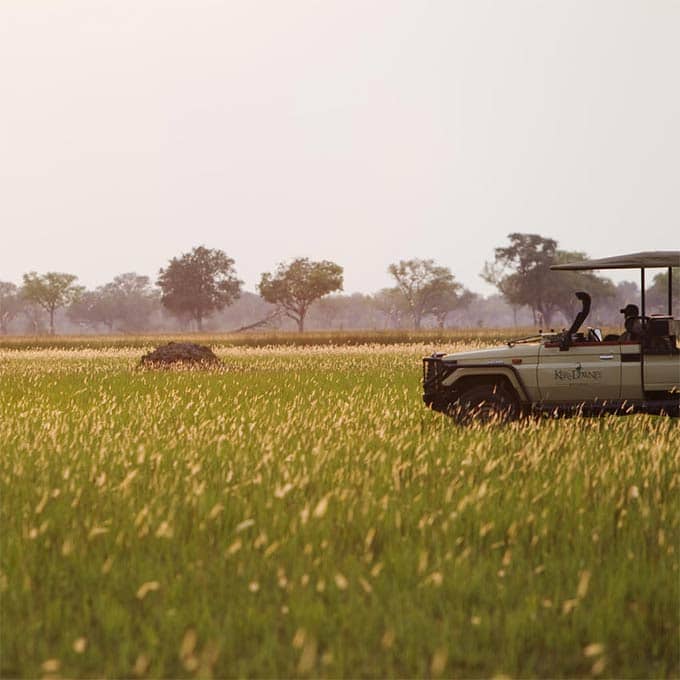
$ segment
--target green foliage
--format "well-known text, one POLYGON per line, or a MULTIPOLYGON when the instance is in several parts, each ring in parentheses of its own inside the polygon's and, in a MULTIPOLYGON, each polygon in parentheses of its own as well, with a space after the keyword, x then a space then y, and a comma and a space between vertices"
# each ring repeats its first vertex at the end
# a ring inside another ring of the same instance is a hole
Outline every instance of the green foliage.
POLYGON ((440 329, 444 328, 447 318, 452 312, 464 309, 470 306, 478 296, 465 288, 460 284, 457 283, 453 286, 444 287, 435 293, 431 299, 430 306, 430 312, 435 318, 440 329))
POLYGON ((53 272, 49 272, 43 275, 38 275, 35 271, 23 275, 22 296, 28 301, 37 305, 48 312, 50 320, 50 334, 54 334, 55 330, 54 319, 56 310, 73 302, 82 294, 84 287, 74 284, 78 277, 72 274, 53 272))
POLYGON ((115 323, 114 302, 110 297, 105 295, 97 289, 96 291, 85 291, 75 301, 71 303, 67 311, 67 315, 72 322, 96 328, 100 325, 105 326, 109 332, 112 332, 115 323))
POLYGON ((137 350, 2 352, 0 378, 5 388, 0 406, 0 594, 2 610, 0 673, 3 677, 170 677, 490 677, 502 674, 514 677, 678 677, 678 482, 680 430, 667 419, 647 417, 529 421, 505 427, 462 428, 421 406, 419 378, 420 356, 432 348, 422 345, 379 348, 217 349, 225 368, 212 372, 139 370, 137 350))
MULTIPOLYGON (((617 288, 610 279, 599 276, 592 271, 551 271, 548 280, 549 295, 553 302, 556 309, 561 312, 567 321, 571 321, 581 307, 574 294, 577 291, 586 291, 591 295, 593 303, 593 310, 607 306, 616 308, 617 288)), ((587 259, 587 254, 580 252, 573 252, 558 250, 555 254, 555 263, 575 262, 587 259)))
POLYGON ((423 318, 428 314, 432 314, 437 318, 439 325, 443 326, 448 313, 462 306, 463 301, 469 299, 463 296, 463 288, 455 279, 449 268, 444 266, 436 265, 432 259, 412 259, 400 261, 388 267, 388 271, 395 280, 396 284, 395 290, 401 297, 412 318, 415 329, 419 329, 423 318))
POLYGON ((87 291, 68 308, 68 316, 72 321, 85 324, 94 328, 102 324, 111 332, 117 324, 119 330, 134 331, 144 327, 158 300, 157 292, 152 289, 149 278, 135 273, 126 273, 115 277, 111 282, 99 287, 94 291, 87 291))
POLYGON ((613 304, 616 296, 616 288, 612 282, 589 271, 550 271, 550 265, 586 259, 585 253, 558 250, 557 241, 534 234, 512 233, 508 235, 510 246, 495 248, 495 262, 485 264, 481 278, 496 286, 509 304, 516 306, 529 305, 537 324, 549 327, 558 311, 570 322, 578 306, 574 293, 581 290, 591 293, 595 305, 613 304))
POLYGON ((162 291, 161 302, 171 312, 181 318, 189 318, 196 322, 197 328, 201 331, 203 320, 215 311, 222 309, 239 297, 242 282, 236 278, 233 259, 229 258, 223 251, 199 246, 177 258, 173 258, 165 269, 161 269, 157 283, 162 291))
POLYGON ((510 241, 510 246, 495 248, 495 263, 487 263, 482 274, 483 279, 497 286, 499 291, 511 305, 529 305, 535 317, 539 311, 543 316, 548 326, 557 307, 545 294, 547 283, 551 273, 549 267, 555 262, 557 243, 554 239, 546 238, 536 234, 510 233, 508 237, 510 241))
POLYGON ((284 314, 296 322, 300 332, 304 331, 304 320, 311 305, 326 295, 342 289, 343 283, 343 268, 335 263, 326 260, 315 262, 305 258, 298 258, 287 264, 281 263, 274 273, 263 273, 258 287, 260 294, 265 301, 279 306, 284 314))

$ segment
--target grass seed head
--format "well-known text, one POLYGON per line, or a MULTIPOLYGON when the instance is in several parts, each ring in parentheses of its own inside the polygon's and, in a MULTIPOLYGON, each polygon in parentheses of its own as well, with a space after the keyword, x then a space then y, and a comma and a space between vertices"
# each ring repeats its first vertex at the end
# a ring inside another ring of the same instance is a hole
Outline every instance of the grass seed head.
POLYGON ((82 654, 85 650, 87 646, 87 639, 84 637, 79 637, 74 640, 72 646, 74 652, 78 654, 82 654))
POLYGON ((448 657, 448 652, 446 648, 442 647, 437 649, 432 656, 430 666, 430 672, 433 677, 440 677, 444 672, 448 657))
POLYGON ((55 658, 45 660, 41 665, 42 672, 49 673, 54 673, 58 672, 61 666, 60 660, 55 658))
POLYGON ((136 593, 136 597, 141 600, 145 598, 149 593, 159 590, 161 584, 157 581, 150 581, 142 584, 139 588, 136 593))

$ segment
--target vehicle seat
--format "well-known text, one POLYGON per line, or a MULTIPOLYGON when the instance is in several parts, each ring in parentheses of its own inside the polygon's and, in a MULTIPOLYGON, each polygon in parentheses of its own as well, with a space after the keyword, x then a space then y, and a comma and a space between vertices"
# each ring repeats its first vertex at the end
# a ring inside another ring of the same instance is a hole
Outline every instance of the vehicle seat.
POLYGON ((619 338, 620 341, 639 341, 642 336, 642 322, 641 317, 629 317, 625 319, 625 331, 619 338))

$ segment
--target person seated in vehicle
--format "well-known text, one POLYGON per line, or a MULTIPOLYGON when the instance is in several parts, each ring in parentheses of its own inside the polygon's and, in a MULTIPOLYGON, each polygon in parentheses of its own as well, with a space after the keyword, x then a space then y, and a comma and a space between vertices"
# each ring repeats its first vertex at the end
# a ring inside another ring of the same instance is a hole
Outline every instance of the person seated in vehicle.
POLYGON ((643 326, 637 305, 632 304, 628 304, 619 311, 624 315, 624 322, 625 332, 619 337, 619 341, 639 341, 642 336, 643 326))

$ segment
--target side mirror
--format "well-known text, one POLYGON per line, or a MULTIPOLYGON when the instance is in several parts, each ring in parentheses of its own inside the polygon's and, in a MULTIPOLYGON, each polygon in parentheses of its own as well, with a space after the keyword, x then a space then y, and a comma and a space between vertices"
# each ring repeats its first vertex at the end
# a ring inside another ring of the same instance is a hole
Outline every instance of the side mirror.
POLYGON ((603 336, 600 328, 593 328, 592 331, 593 334, 596 338, 598 342, 602 342, 603 340, 603 336))

